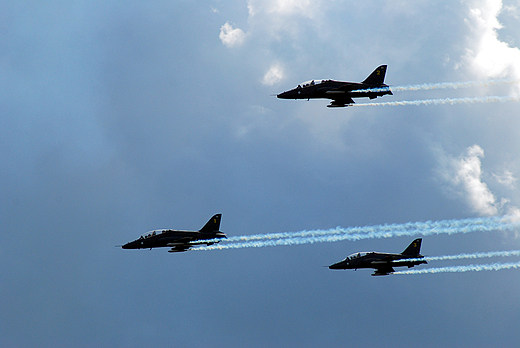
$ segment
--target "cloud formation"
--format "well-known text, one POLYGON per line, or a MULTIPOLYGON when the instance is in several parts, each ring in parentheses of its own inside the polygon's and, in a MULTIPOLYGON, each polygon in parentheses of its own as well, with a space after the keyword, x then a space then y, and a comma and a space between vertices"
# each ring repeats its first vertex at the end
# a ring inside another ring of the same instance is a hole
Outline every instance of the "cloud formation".
POLYGON ((484 158, 484 151, 479 145, 473 145, 466 150, 466 154, 458 158, 454 158, 449 156, 444 160, 443 177, 451 186, 461 194, 465 196, 467 201, 474 212, 489 216, 498 214, 498 209, 496 203, 496 198, 485 183, 482 180, 481 158, 484 158))
POLYGON ((271 86, 279 82, 283 79, 284 75, 283 69, 280 65, 276 64, 272 65, 264 76, 261 83, 267 86, 271 86))
POLYGON ((295 0, 282 0, 260 1, 250 0, 248 4, 249 15, 252 16, 256 15, 261 12, 276 15, 292 15, 296 14, 308 18, 314 18, 317 12, 316 9, 320 5, 308 0, 301 1, 295 0))
MULTIPOLYGON (((399 85, 484 80, 486 76, 475 73, 466 57, 475 59, 484 30, 468 12, 478 7, 485 18, 487 0, 442 1, 434 6, 427 2, 366 2, 271 0, 248 0, 244 2, 72 2, 45 4, 7 1, 0 16, 3 49, 0 54, 2 122, 1 152, 0 225, 6 239, 0 248, 0 289, 2 320, 0 331, 3 346, 219 346, 234 347, 251 346, 411 346, 419 340, 429 346, 447 346, 453 336, 470 346, 513 346, 519 337, 515 325, 520 306, 506 290, 498 300, 492 296, 503 280, 497 271, 464 283, 445 301, 434 296, 451 285, 453 278, 432 278, 430 302, 421 308, 425 318, 417 331, 417 295, 413 286, 373 287, 374 278, 359 273, 331 274, 320 266, 357 250, 402 250, 402 238, 319 243, 283 248, 170 254, 163 250, 129 252, 113 247, 154 228, 196 228, 215 212, 226 214, 223 229, 230 237, 282 231, 330 229, 336 226, 384 226, 419 221, 466 218, 469 212, 467 180, 492 197, 483 208, 506 211, 502 196, 518 205, 520 194, 514 178, 519 176, 518 102, 404 107, 327 109, 327 101, 282 101, 269 96, 309 79, 330 78, 361 81, 379 64, 389 64, 388 84, 399 85), (382 326, 379 335, 371 335, 365 324, 376 310, 397 313, 396 320, 413 329, 404 333, 382 326), (432 143, 443 147, 446 179, 442 184, 458 194, 458 200, 448 200, 429 177, 438 164, 430 151, 432 143), (166 306, 154 293, 176 293, 184 301, 166 306), (351 278, 358 284, 349 293, 360 301, 350 301, 340 287, 351 278), (203 300, 209 289, 222 305, 209 307, 203 300), (464 150, 476 143, 486 151, 487 159, 464 150), (392 294, 402 294, 400 303, 378 300, 392 294), (481 171, 461 174, 463 164, 481 171), (177 335, 168 334, 170 323, 177 323, 177 335), (300 306, 309 296, 317 299, 307 306, 300 306), (199 335, 201 324, 207 328, 207 335, 199 335)), ((413 91, 415 100, 500 95, 477 85, 463 89, 413 91)), ((496 17, 505 28, 495 30, 506 54, 516 50, 519 24, 504 7, 496 17), (502 35, 509 29, 512 39, 502 35)), ((501 250, 499 233, 473 233, 452 238, 464 242, 464 251, 501 250)), ((443 255, 461 244, 447 242, 450 236, 429 236, 424 253, 443 255)), ((409 100, 405 92, 374 101, 409 100)), ((504 276, 504 286, 520 285, 518 277, 504 276)), ((507 238, 507 248, 520 241, 507 238)), ((512 86, 492 86, 501 91, 512 86)), ((503 77, 512 80, 511 69, 503 77)))
MULTIPOLYGON (((509 206, 505 209, 509 204, 509 199, 501 198, 499 202, 496 196, 492 193, 488 186, 482 179, 483 175, 481 159, 484 158, 484 150, 477 144, 468 147, 465 154, 458 157, 453 157, 449 155, 441 155, 440 159, 441 165, 440 173, 444 180, 450 185, 450 189, 458 195, 464 197, 467 202, 473 211, 481 215, 490 216, 501 213, 505 210, 507 214, 517 216, 520 210, 513 206, 509 206)), ((511 171, 504 170, 502 174, 498 175, 494 173, 492 175, 496 182, 509 188, 514 188, 516 179, 511 171)))
POLYGON ((242 44, 245 38, 245 33, 239 28, 235 28, 227 21, 221 28, 219 37, 223 44, 230 48, 237 46, 242 44))
POLYGON ((484 158, 484 152, 482 148, 476 144, 467 149, 467 156, 454 161, 454 167, 456 171, 456 175, 454 178, 454 182, 461 185, 467 193, 469 202, 475 211, 485 215, 494 215, 498 213, 498 210, 496 206, 496 197, 492 194, 487 185, 481 179, 482 174, 481 165, 481 158, 484 158))
POLYGON ((504 170, 502 174, 499 174, 493 173, 493 176, 498 183, 504 185, 510 189, 514 189, 516 185, 515 184, 517 180, 512 172, 508 170, 504 170))
MULTIPOLYGON (((475 5, 469 12, 468 18, 465 19, 466 24, 470 26, 471 30, 472 42, 468 45, 465 58, 469 61, 470 66, 480 75, 486 78, 504 77, 512 74, 516 78, 520 77, 520 49, 517 47, 512 47, 507 43, 500 40, 498 36, 498 31, 503 27, 498 18, 503 9, 511 11, 511 7, 504 8, 501 0, 487 0, 475 5)), ((520 86, 517 84, 516 92, 520 91, 520 86)))

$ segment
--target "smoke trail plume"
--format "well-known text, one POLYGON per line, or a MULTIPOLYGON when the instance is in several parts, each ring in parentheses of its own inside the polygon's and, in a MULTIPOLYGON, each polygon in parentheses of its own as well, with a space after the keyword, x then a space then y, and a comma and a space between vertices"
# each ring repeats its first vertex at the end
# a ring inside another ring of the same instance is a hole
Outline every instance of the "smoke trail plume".
POLYGON ((492 231, 508 231, 519 227, 520 223, 506 216, 507 217, 491 217, 456 220, 450 220, 419 222, 402 224, 380 225, 362 227, 340 228, 325 230, 290 232, 231 237, 222 243, 204 247, 199 247, 191 250, 203 250, 252 248, 274 246, 283 246, 342 241, 346 240, 353 241, 367 239, 422 235, 451 234, 492 231))
POLYGON ((441 261, 450 260, 473 259, 485 258, 502 257, 507 257, 520 256, 520 250, 512 250, 510 251, 500 251, 486 252, 466 253, 455 255, 432 256, 428 256, 423 258, 411 259, 406 259, 394 261, 394 263, 406 262, 415 261, 422 261, 420 260, 429 261, 441 261))
POLYGON ((434 268, 430 268, 411 270, 394 272, 393 274, 401 275, 418 274, 448 273, 476 272, 485 271, 496 271, 506 269, 513 269, 520 268, 520 261, 515 263, 500 263, 471 265, 453 266, 434 268))
POLYGON ((369 226, 342 228, 337 226, 335 229, 292 232, 285 232, 273 233, 228 237, 227 242, 250 241, 268 239, 302 238, 329 235, 335 235, 352 234, 350 235, 373 233, 387 233, 392 234, 407 231, 415 232, 413 231, 422 231, 428 229, 438 231, 439 234, 450 233, 459 233, 460 229, 476 227, 483 229, 490 225, 497 226, 504 224, 509 224, 513 221, 511 217, 505 216, 503 217, 494 217, 472 218, 456 220, 446 220, 419 222, 411 222, 400 224, 389 224, 369 226))
POLYGON ((439 105, 448 104, 452 105, 459 104, 491 103, 503 102, 519 101, 520 97, 516 96, 489 96, 487 97, 457 98, 433 99, 421 100, 401 101, 391 102, 371 103, 353 104, 348 106, 358 106, 356 107, 365 106, 398 106, 413 105, 417 106, 422 105, 439 105))
POLYGON ((449 83, 443 83, 423 84, 403 86, 398 86, 391 89, 394 91, 412 91, 421 90, 444 89, 454 89, 474 87, 487 87, 495 85, 506 84, 513 84, 520 83, 520 80, 516 79, 495 79, 497 80, 478 81, 474 81, 449 83))
MULTIPOLYGON (((457 82, 436 83, 422 84, 399 86, 392 86, 391 88, 392 92, 407 91, 427 90, 440 89, 456 89, 474 87, 487 87, 495 85, 508 84, 515 84, 520 83, 520 80, 516 79, 497 79, 495 80, 479 81, 457 82)), ((352 92, 380 92, 387 91, 389 88, 375 88, 371 89, 356 90, 352 92)))

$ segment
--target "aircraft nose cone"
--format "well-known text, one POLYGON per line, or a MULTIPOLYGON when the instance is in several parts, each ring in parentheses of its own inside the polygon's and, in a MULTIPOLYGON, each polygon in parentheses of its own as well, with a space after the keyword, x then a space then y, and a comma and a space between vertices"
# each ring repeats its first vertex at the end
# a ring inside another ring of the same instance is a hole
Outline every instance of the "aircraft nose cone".
POLYGON ((335 264, 331 265, 330 264, 329 269, 341 269, 340 264, 338 263, 335 264))
POLYGON ((329 269, 347 269, 348 267, 348 263, 346 261, 343 261, 336 263, 329 266, 329 269))
POLYGON ((138 249, 140 245, 139 246, 139 241, 131 241, 133 242, 129 242, 123 245, 122 246, 123 249, 138 249))
POLYGON ((293 90, 289 90, 291 91, 286 91, 281 93, 277 95, 277 98, 284 99, 295 99, 298 93, 293 90))

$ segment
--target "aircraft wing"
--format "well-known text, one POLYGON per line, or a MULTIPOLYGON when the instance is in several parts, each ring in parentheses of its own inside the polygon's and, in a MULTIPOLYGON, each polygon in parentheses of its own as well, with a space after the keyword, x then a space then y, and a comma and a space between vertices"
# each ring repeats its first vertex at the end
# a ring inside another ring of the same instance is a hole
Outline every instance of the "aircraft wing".
POLYGON ((189 246, 190 242, 194 239, 191 237, 182 237, 168 243, 167 242, 167 246, 171 246, 175 247, 180 246, 189 246))
MULTIPOLYGON (((345 84, 330 90, 330 93, 348 92, 356 88, 358 85, 353 84, 349 83, 345 83, 345 84)), ((358 86, 363 86, 361 85, 360 85, 358 86)))
POLYGON ((331 97, 332 101, 327 107, 344 107, 355 103, 353 99, 351 97, 337 96, 333 96, 335 97, 331 97))
POLYGON ((211 241, 190 237, 184 237, 176 240, 167 244, 167 246, 172 247, 172 249, 168 251, 171 252, 183 252, 189 250, 192 246, 203 245, 201 244, 212 245, 219 242, 217 241, 211 241))
POLYGON ((350 97, 344 97, 340 98, 334 99, 335 102, 338 102, 346 104, 353 104, 355 103, 353 99, 350 97))
POLYGON ((173 248, 167 251, 171 253, 176 252, 182 252, 187 251, 190 247, 190 245, 178 245, 180 246, 171 247, 173 248))
POLYGON ((390 266, 383 266, 376 268, 376 269, 372 275, 373 276, 382 276, 387 275, 396 271, 390 266))

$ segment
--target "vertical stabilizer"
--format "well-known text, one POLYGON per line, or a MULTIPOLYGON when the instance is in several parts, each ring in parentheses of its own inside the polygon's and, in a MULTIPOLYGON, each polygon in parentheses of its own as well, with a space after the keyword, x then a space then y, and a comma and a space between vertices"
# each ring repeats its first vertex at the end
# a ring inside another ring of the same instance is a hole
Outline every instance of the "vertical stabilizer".
POLYGON ((219 231, 220 226, 221 216, 223 214, 216 214, 201 228, 199 232, 204 233, 213 233, 219 231))
POLYGON ((370 74, 362 83, 376 86, 380 85, 384 83, 385 74, 386 74, 387 65, 381 65, 370 74))
POLYGON ((402 253, 402 255, 411 256, 417 256, 420 254, 420 250, 421 246, 422 238, 417 238, 419 239, 415 239, 402 253))

